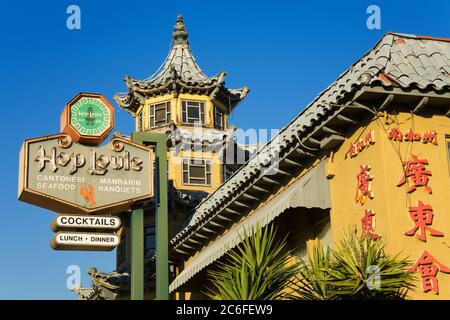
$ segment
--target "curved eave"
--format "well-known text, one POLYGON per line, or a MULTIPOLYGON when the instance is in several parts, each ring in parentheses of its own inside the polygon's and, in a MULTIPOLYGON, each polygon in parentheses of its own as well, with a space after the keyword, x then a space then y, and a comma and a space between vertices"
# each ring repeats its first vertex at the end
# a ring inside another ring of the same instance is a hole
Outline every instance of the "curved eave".
POLYGON ((140 101, 134 96, 132 92, 127 93, 123 94, 118 94, 114 95, 113 99, 116 101, 119 107, 133 116, 133 117, 136 116, 136 113, 140 106, 140 101))

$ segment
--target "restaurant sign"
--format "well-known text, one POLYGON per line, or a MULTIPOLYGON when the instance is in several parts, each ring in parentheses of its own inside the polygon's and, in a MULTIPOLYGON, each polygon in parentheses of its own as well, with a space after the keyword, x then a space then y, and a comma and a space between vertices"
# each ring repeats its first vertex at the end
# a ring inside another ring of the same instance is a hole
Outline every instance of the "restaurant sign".
POLYGON ((114 108, 103 95, 95 93, 80 93, 67 103, 61 115, 61 132, 68 134, 72 138, 74 142, 78 142, 89 145, 98 145, 107 137, 114 127, 114 108))
POLYGON ((59 214, 52 223, 51 226, 52 231, 56 232, 62 229, 92 229, 113 230, 118 229, 121 225, 121 221, 118 217, 91 215, 89 216, 83 215, 59 214))
POLYGON ((56 134, 49 136, 27 140, 23 143, 20 153, 19 176, 19 200, 27 202, 54 211, 76 214, 106 213, 111 214, 130 209, 134 202, 153 197, 153 150, 119 137, 113 137, 107 145, 101 146, 90 146, 74 143, 70 136, 65 134, 56 134))
POLYGON ((57 250, 74 250, 91 251, 110 251, 119 245, 120 239, 117 235, 113 234, 105 233, 106 234, 98 233, 70 232, 58 232, 51 241, 51 245, 52 249, 57 250))

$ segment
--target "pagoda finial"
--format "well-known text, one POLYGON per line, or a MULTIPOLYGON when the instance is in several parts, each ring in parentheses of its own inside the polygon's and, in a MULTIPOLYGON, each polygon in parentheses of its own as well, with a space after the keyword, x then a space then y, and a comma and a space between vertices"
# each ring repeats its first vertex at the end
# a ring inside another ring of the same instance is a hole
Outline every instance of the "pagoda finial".
POLYGON ((177 17, 176 26, 175 24, 174 30, 172 34, 173 38, 173 44, 188 44, 188 39, 187 41, 188 35, 183 19, 183 17, 180 13, 177 17))

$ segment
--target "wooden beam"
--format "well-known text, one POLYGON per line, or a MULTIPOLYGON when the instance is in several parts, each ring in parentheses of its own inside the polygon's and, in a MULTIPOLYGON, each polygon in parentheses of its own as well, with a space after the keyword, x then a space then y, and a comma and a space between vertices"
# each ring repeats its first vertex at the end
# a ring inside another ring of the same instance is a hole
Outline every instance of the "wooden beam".
POLYGON ((302 167, 302 164, 299 163, 294 161, 287 158, 285 158, 284 161, 289 165, 297 167, 302 167))
POLYGON ((212 220, 211 219, 208 223, 212 225, 212 226, 216 226, 222 228, 225 226, 221 224, 212 220))
POLYGON ((201 229, 195 233, 194 233, 193 237, 194 236, 205 239, 209 239, 209 237, 204 235, 200 233, 201 231, 201 229))
POLYGON ((181 246, 189 249, 193 250, 196 248, 189 245, 184 242, 180 244, 181 246))
POLYGON ((333 129, 330 128, 326 126, 322 126, 322 130, 326 133, 331 134, 343 136, 344 135, 338 132, 333 129))
POLYGON ((256 201, 260 201, 260 199, 251 195, 247 193, 243 193, 242 196, 248 199, 256 201))
POLYGON ((188 255, 190 254, 180 249, 176 248, 175 251, 176 252, 180 253, 184 255, 188 255))
POLYGON ((355 101, 353 101, 353 104, 347 106, 354 109, 355 109, 367 111, 371 112, 372 114, 376 114, 376 112, 369 107, 359 102, 355 101))
POLYGON ((357 122, 352 119, 351 119, 340 114, 338 114, 337 117, 337 119, 341 120, 341 121, 353 124, 357 124, 357 122))
POLYGON ((312 142, 313 144, 320 145, 320 141, 312 137, 308 138, 306 141, 312 142))
POLYGON ((241 213, 239 213, 239 212, 232 209, 228 207, 224 209, 226 210, 225 211, 238 215, 241 215, 241 213))
POLYGON ((321 148, 330 150, 341 144, 345 139, 344 137, 337 135, 330 135, 322 140, 321 143, 321 148))
POLYGON ((282 170, 278 168, 275 168, 273 169, 277 171, 275 172, 288 176, 292 176, 292 174, 283 170, 282 170))
POLYGON ((427 105, 429 101, 429 97, 423 97, 419 102, 412 112, 414 113, 412 114, 416 114, 423 108, 427 105))
POLYGON ((383 111, 387 108, 388 108, 390 104, 391 104, 394 99, 394 93, 393 95, 392 93, 388 95, 384 100, 381 105, 379 109, 379 111, 383 111))
POLYGON ((217 231, 210 229, 204 226, 202 227, 201 227, 199 231, 204 231, 215 234, 217 233, 217 231))
POLYGON ((307 157, 315 156, 313 154, 306 151, 300 148, 296 148, 298 149, 295 149, 295 152, 300 155, 303 156, 309 156, 307 157))
POLYGON ((264 176, 260 178, 262 179, 262 180, 269 183, 279 185, 279 182, 276 181, 267 177, 268 176, 264 176))
POLYGON ((255 190, 261 192, 266 193, 270 193, 272 192, 266 189, 256 185, 252 185, 251 187, 255 190))
POLYGON ((202 242, 198 241, 193 239, 192 236, 188 238, 187 237, 187 241, 189 241, 196 244, 202 244, 202 242))
POLYGON ((232 203, 242 207, 248 208, 252 208, 250 206, 239 201, 236 200, 232 202, 232 203))
POLYGON ((219 219, 227 221, 232 221, 234 220, 221 214, 218 214, 215 216, 219 219))

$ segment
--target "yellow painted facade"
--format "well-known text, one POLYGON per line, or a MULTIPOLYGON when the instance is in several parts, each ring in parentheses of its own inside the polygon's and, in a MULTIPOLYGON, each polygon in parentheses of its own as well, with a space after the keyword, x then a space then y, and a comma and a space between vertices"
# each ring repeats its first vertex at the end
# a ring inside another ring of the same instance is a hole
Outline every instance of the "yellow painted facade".
MULTIPOLYGON (((402 112, 397 116, 381 117, 360 128, 345 141, 328 161, 329 171, 335 174, 330 183, 332 198, 331 221, 333 242, 337 243, 341 238, 345 230, 352 226, 356 226, 361 230, 361 219, 364 215, 365 209, 373 209, 375 214, 375 225, 374 232, 380 235, 387 243, 387 251, 394 254, 401 252, 401 257, 407 257, 415 263, 426 249, 433 257, 446 266, 450 268, 450 179, 448 145, 450 134, 450 118, 443 116, 422 117, 402 112), (419 159, 427 159, 429 163, 425 169, 432 172, 427 185, 433 189, 431 194, 423 187, 418 186, 415 191, 408 193, 411 183, 397 186, 403 176, 403 161, 410 160, 412 154, 417 155, 419 159), (444 233, 443 237, 432 236, 427 231, 425 243, 417 238, 419 229, 413 237, 403 234, 414 226, 409 213, 409 207, 416 207, 419 200, 432 206, 434 218, 430 227, 444 233), (356 203, 355 198, 357 187, 357 175, 360 170, 360 165, 370 165, 370 173, 373 177, 371 184, 373 199, 367 199, 364 204, 356 203), (393 128, 398 128, 400 132, 405 133, 411 128, 422 136, 426 132, 435 130, 437 134, 437 144, 419 142, 393 141, 388 138, 388 131, 393 128), (351 143, 355 143, 359 138, 363 139, 371 129, 375 133, 375 142, 362 150, 354 157, 345 156, 351 143)), ((436 295, 431 291, 424 293, 420 276, 418 272, 417 291, 407 298, 420 299, 450 299, 450 274, 439 272, 437 276, 440 294, 436 295)))
MULTIPOLYGON (((450 158, 448 142, 450 144, 450 119, 444 116, 422 117, 401 112, 398 116, 379 117, 374 119, 345 139, 342 145, 328 155, 326 166, 326 174, 329 179, 332 205, 329 211, 330 218, 317 232, 308 218, 319 215, 309 209, 300 208, 287 210, 276 219, 275 223, 282 234, 288 233, 288 246, 298 254, 295 258, 307 259, 307 251, 318 238, 325 245, 337 246, 346 231, 354 227, 362 231, 362 219, 365 209, 372 209, 375 214, 374 232, 380 235, 387 243, 386 251, 390 254, 400 254, 400 258, 407 258, 414 264, 425 250, 446 267, 450 267, 450 158), (434 217, 431 227, 444 233, 443 237, 433 237, 427 230, 426 243, 418 239, 419 229, 413 237, 403 234, 414 226, 409 214, 409 207, 416 206, 419 199, 425 204, 432 205, 434 217), (425 168, 432 173, 427 184, 432 188, 432 194, 428 193, 424 187, 418 186, 415 191, 408 193, 411 183, 397 186, 403 176, 403 161, 410 160, 411 154, 417 155, 419 159, 427 159, 429 163, 425 168), (367 198, 363 204, 356 203, 357 177, 361 165, 370 165, 370 172, 373 177, 371 183, 372 199, 367 198), (400 132, 405 133, 411 128, 422 137, 425 132, 437 131, 437 145, 430 142, 423 144, 423 139, 414 142, 402 141, 392 141, 388 137, 391 128, 398 128, 400 132), (362 139, 372 130, 375 142, 367 146, 354 157, 347 156, 350 144, 362 139)), ((422 280, 417 270, 416 292, 409 292, 408 299, 450 299, 450 274, 439 272, 437 276, 440 294, 436 295, 432 290, 424 294, 422 287, 422 280)), ((204 276, 197 275, 189 283, 187 292, 181 291, 174 295, 177 299, 204 298, 201 293, 206 282, 204 276)), ((275 193, 271 195, 234 225, 238 225, 250 217, 319 163, 317 159, 310 167, 303 170, 275 193)), ((200 251, 183 262, 185 268, 195 261, 200 251)), ((233 232, 234 228, 229 228, 213 242, 218 241, 229 232, 233 232)), ((211 246, 211 241, 202 251, 211 246)))
MULTIPOLYGON (((202 191, 210 193, 216 189, 223 183, 222 170, 222 163, 217 154, 211 152, 191 151, 187 150, 181 151, 176 154, 173 149, 168 149, 168 170, 169 180, 173 181, 174 187, 178 189, 202 191), (182 174, 182 158, 198 159, 202 159, 211 161, 211 183, 207 185, 199 185, 183 183, 182 174)), ((182 101, 197 101, 204 102, 205 106, 205 120, 204 129, 214 129, 214 108, 218 107, 224 112, 224 129, 228 129, 228 115, 227 108, 219 101, 212 101, 208 96, 204 95, 186 94, 183 93, 176 96, 172 93, 147 99, 137 112, 135 118, 136 124, 136 128, 141 128, 142 131, 165 132, 169 130, 169 124, 152 128, 150 126, 150 106, 156 104, 164 102, 170 102, 171 109, 170 112, 170 120, 178 127, 190 129, 194 129, 193 124, 187 124, 182 122, 182 101), (142 120, 142 124, 138 123, 142 120)))

